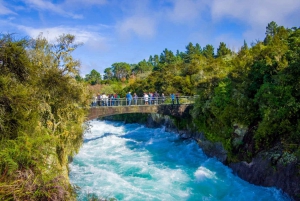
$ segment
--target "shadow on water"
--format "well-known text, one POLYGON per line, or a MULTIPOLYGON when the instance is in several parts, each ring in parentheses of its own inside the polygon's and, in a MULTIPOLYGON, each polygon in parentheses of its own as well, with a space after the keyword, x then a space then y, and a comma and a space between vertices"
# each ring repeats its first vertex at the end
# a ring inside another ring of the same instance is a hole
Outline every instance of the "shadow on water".
POLYGON ((114 134, 110 133, 105 133, 104 135, 92 138, 88 139, 84 139, 83 143, 84 142, 85 143, 99 139, 112 135, 114 134))

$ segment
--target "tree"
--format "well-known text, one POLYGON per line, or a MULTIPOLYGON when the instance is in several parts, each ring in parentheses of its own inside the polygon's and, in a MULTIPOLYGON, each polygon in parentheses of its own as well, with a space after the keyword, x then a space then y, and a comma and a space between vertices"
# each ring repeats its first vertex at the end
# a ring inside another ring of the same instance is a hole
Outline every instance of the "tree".
POLYGON ((247 43, 244 39, 244 43, 242 47, 241 46, 241 50, 243 50, 247 51, 249 48, 247 43))
POLYGON ((266 33, 265 33, 268 37, 268 35, 272 37, 276 34, 278 26, 276 22, 273 21, 269 23, 268 24, 266 28, 266 33))
POLYGON ((135 66, 133 70, 136 74, 140 73, 140 74, 145 72, 147 71, 151 71, 152 69, 152 65, 148 62, 147 62, 144 60, 140 62, 136 65, 135 66))
POLYGON ((106 68, 104 71, 104 79, 107 80, 111 80, 113 77, 113 73, 111 68, 106 68))
POLYGON ((273 21, 269 23, 268 24, 266 28, 266 36, 264 40, 264 44, 269 44, 272 40, 272 39, 276 33, 278 28, 278 26, 276 22, 273 21))
POLYGON ((159 60, 160 58, 160 63, 168 63, 168 64, 172 63, 176 60, 175 56, 172 51, 171 51, 166 48, 161 54, 159 60))
POLYGON ((196 56, 196 57, 189 62, 190 63, 185 63, 184 65, 183 72, 184 74, 189 76, 191 82, 193 82, 192 79, 192 75, 197 74, 200 70, 201 67, 200 62, 200 56, 196 56))
POLYGON ((80 63, 78 60, 74 60, 71 54, 77 48, 82 44, 78 43, 75 43, 75 36, 70 34, 63 34, 57 38, 57 43, 51 45, 52 50, 51 53, 53 54, 54 58, 54 63, 61 69, 62 73, 69 73, 74 75, 74 76, 78 74, 78 70, 80 65, 80 63))
POLYGON ((185 62, 188 63, 196 57, 201 54, 202 54, 202 50, 200 45, 197 42, 195 46, 190 42, 186 47, 186 51, 184 55, 183 56, 185 62))
POLYGON ((85 80, 92 85, 99 84, 100 84, 101 80, 101 76, 100 73, 93 69, 89 75, 88 73, 85 77, 85 80))
POLYGON ((86 108, 89 103, 89 95, 84 82, 78 82, 75 78, 79 73, 78 69, 80 63, 73 60, 70 48, 78 46, 73 43, 75 38, 70 35, 62 35, 55 44, 50 44, 41 34, 37 39, 16 40, 9 36, 0 37, 0 83, 1 87, 0 94, 0 138, 1 142, 0 151, 1 199, 8 200, 50 200, 54 197, 58 200, 73 200, 67 176, 68 156, 72 156, 79 148, 82 143, 83 132, 86 127, 82 126, 86 116, 86 108))
POLYGON ((217 50, 217 57, 222 57, 232 53, 232 51, 228 48, 227 48, 225 43, 223 42, 221 42, 217 50))
POLYGON ((202 53, 202 51, 201 47, 197 42, 195 46, 192 46, 194 45, 190 42, 188 45, 187 47, 186 45, 186 53, 187 55, 198 54, 198 55, 202 53))
POLYGON ((122 62, 118 62, 120 63, 116 63, 112 64, 112 71, 113 73, 115 78, 119 80, 126 79, 128 79, 131 73, 131 67, 128 63, 122 62))
POLYGON ((203 55, 208 58, 213 58, 214 56, 214 47, 211 45, 206 45, 203 49, 203 55))

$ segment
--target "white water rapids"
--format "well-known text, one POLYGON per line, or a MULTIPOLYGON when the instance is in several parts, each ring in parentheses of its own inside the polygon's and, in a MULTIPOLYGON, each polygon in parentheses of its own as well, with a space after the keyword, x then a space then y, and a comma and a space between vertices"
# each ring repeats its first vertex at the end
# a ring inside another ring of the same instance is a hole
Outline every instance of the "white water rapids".
POLYGON ((84 137, 84 143, 79 152, 70 165, 70 179, 72 184, 80 187, 78 201, 87 200, 87 195, 96 195, 100 198, 116 198, 117 200, 138 201, 194 201, 207 200, 212 201, 216 200, 275 201, 281 201, 290 200, 290 198, 277 189, 256 186, 244 181, 232 173, 232 170, 225 166, 214 158, 208 158, 193 140, 182 140, 176 134, 165 132, 163 128, 154 129, 150 129, 138 124, 125 124, 118 122, 100 121, 94 120, 90 122, 92 127, 90 133, 86 133, 84 137))

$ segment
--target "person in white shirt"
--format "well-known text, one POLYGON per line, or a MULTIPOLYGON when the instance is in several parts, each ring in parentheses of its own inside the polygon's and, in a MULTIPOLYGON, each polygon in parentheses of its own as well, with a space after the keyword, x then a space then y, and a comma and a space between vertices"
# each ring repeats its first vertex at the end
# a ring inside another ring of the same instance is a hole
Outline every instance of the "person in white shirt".
POLYGON ((147 93, 144 93, 144 97, 145 105, 148 105, 148 99, 149 97, 147 93))

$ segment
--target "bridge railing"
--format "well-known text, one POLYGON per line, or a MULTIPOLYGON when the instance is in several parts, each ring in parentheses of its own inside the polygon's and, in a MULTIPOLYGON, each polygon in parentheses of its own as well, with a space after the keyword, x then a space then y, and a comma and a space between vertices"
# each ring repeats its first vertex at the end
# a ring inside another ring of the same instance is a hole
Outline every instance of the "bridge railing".
POLYGON ((158 97, 153 97, 146 99, 144 97, 132 98, 131 102, 128 99, 124 98, 108 98, 93 100, 91 102, 91 107, 104 106, 108 107, 121 106, 141 105, 153 105, 172 104, 192 104, 194 103, 197 96, 180 96, 177 98, 171 99, 171 97, 164 97, 166 98, 158 97))

